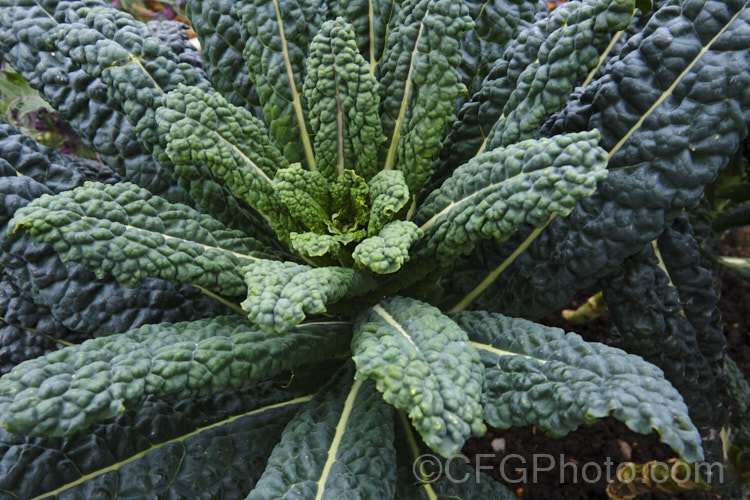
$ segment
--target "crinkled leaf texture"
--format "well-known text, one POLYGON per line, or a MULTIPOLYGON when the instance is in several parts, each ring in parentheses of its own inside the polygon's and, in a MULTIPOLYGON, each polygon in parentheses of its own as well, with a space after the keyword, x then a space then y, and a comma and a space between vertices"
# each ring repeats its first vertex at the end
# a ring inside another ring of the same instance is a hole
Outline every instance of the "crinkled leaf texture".
POLYGON ((647 434, 655 429, 661 436, 662 441, 669 445, 687 462, 703 460, 700 436, 688 416, 688 411, 680 395, 669 383, 660 369, 639 357, 602 344, 584 342, 579 335, 520 319, 482 312, 461 312, 451 317, 469 334, 473 345, 479 350, 487 372, 484 394, 484 415, 489 424, 502 428, 534 424, 553 436, 562 436, 582 425, 611 414, 636 432, 647 434))
POLYGON ((374 379, 385 400, 400 410, 406 412, 429 447, 446 457, 459 451, 464 442, 472 435, 481 435, 485 432, 480 401, 482 386, 484 382, 484 368, 475 349, 471 345, 465 332, 438 309, 416 300, 402 297, 393 297, 359 314, 356 318, 352 348, 359 376, 374 379))
POLYGON ((361 272, 353 269, 340 267, 328 267, 314 268, 289 262, 260 260, 249 264, 243 268, 248 291, 246 300, 242 302, 242 308, 248 313, 248 318, 265 331, 285 332, 303 321, 306 315, 325 313, 327 305, 338 302, 342 298, 363 294, 375 286, 374 280, 361 272))
POLYGON ((302 364, 326 358, 345 351, 350 338, 350 328, 348 323, 326 323, 305 325, 283 335, 264 333, 238 315, 176 324, 148 325, 126 333, 91 340, 20 364, 0 379, 0 426, 14 433, 32 436, 69 436, 97 421, 117 416, 127 408, 139 407, 150 393, 164 400, 174 401, 246 386, 302 364))
POLYGON ((254 486, 285 425, 311 396, 300 388, 282 389, 280 382, 265 382, 244 390, 167 404, 150 395, 139 409, 126 412, 110 422, 95 425, 67 438, 24 438, 0 429, 0 492, 13 498, 30 498, 53 493, 60 499, 94 498, 102 494, 109 498, 242 498, 254 486))
POLYGON ((17 364, 28 359, 32 359, 67 345, 85 340, 88 336, 68 329, 57 320, 46 307, 35 304, 31 296, 15 285, 4 274, 0 273, 0 374, 4 374, 17 364))
POLYGON ((8 224, 9 235, 14 235, 21 229, 38 242, 50 244, 64 261, 79 262, 100 277, 110 273, 122 284, 132 287, 141 279, 149 277, 191 283, 231 296, 242 295, 245 291, 243 276, 238 269, 241 265, 263 257, 274 258, 259 241, 245 236, 243 232, 228 229, 215 219, 184 205, 170 203, 133 184, 123 183, 107 186, 87 181, 82 187, 53 196, 42 196, 16 212, 14 217, 8 224))
POLYGON ((354 366, 350 361, 334 375, 331 381, 318 391, 313 399, 303 407, 286 427, 278 444, 268 460, 268 464, 255 489, 248 495, 247 500, 269 500, 281 498, 315 498, 329 500, 348 498, 377 499, 393 497, 395 460, 392 408, 384 402, 371 380, 354 380, 354 366))

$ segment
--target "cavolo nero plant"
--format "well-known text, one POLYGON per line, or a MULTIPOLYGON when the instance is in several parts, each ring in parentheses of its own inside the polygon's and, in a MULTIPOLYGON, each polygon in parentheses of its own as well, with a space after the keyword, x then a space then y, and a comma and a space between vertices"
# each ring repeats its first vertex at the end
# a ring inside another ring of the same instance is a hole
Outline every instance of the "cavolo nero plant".
POLYGON ((705 187, 716 179, 746 135, 750 102, 750 12, 745 1, 679 0, 651 4, 622 0, 572 1, 549 13, 537 0, 405 0, 401 1, 187 0, 188 14, 202 46, 199 55, 174 24, 140 22, 100 1, 1 0, 0 52, 103 159, 95 163, 56 154, 4 124, 0 129, 1 215, 0 498, 115 498, 510 498, 514 494, 488 477, 462 482, 428 476, 413 463, 423 453, 440 454, 455 479, 471 469, 451 456, 489 425, 502 428, 532 424, 555 437, 610 414, 640 434, 654 431, 687 463, 719 458, 736 477, 748 430, 740 417, 748 389, 723 351, 714 261, 705 253, 715 239, 700 200, 705 187), (600 285, 615 322, 611 345, 584 342, 578 335, 528 321, 565 304, 578 289, 600 285))

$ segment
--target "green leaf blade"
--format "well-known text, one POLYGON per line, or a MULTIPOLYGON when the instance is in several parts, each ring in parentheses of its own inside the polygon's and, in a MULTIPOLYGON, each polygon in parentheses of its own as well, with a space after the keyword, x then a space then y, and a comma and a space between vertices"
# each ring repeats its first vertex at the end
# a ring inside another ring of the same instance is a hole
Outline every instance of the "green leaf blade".
POLYGON ((183 205, 171 204, 132 184, 125 183, 109 186, 88 182, 81 187, 55 196, 41 197, 16 212, 8 227, 11 234, 16 234, 20 228, 37 241, 50 244, 63 260, 78 262, 102 277, 110 273, 122 284, 132 287, 140 280, 150 277, 195 284, 229 296, 242 295, 245 291, 242 273, 238 269, 244 263, 265 257, 274 258, 259 241, 248 237, 238 231, 228 229, 215 219, 183 205))
POLYGON ((354 269, 339 267, 328 267, 314 268, 289 262, 259 260, 244 267, 247 297, 242 306, 251 321, 256 323, 265 331, 284 332, 303 321, 306 315, 325 313, 328 305, 336 302, 343 298, 364 293, 375 286, 374 280, 366 275, 354 269))
POLYGON ((316 169, 306 121, 307 105, 302 94, 306 58, 310 43, 323 21, 322 13, 318 4, 310 0, 252 0, 240 6, 239 11, 243 24, 248 31, 248 40, 243 52, 249 73, 255 84, 271 134, 289 162, 305 162, 310 171, 316 169))
POLYGON ((607 175, 606 167, 607 153, 597 145, 599 134, 595 131, 563 135, 543 139, 524 141, 515 145, 486 152, 461 167, 437 190, 430 195, 414 216, 415 221, 425 233, 425 252, 436 255, 441 264, 450 264, 462 254, 471 253, 477 240, 491 238, 502 242, 512 236, 517 228, 525 223, 542 228, 554 213, 568 215, 578 200, 593 193, 599 181, 607 175))
POLYGON ((311 132, 314 136, 314 149, 317 169, 332 183, 346 169, 353 170, 361 177, 368 181, 377 171, 378 146, 385 140, 381 127, 379 112, 378 82, 370 71, 370 66, 358 52, 353 28, 341 18, 324 23, 311 44, 303 92, 310 107, 311 132))
POLYGON ((243 387, 304 363, 324 359, 335 353, 344 351, 350 338, 350 330, 346 323, 302 326, 282 337, 275 334, 265 334, 239 316, 227 316, 185 323, 148 325, 126 333, 91 340, 21 364, 0 379, 0 424, 10 432, 32 436, 69 436, 97 421, 119 415, 126 409, 139 406, 149 394, 172 401, 243 387))
POLYGON ((269 459, 268 464, 256 487, 248 496, 247 500, 259 500, 294 497, 333 500, 343 498, 391 498, 394 493, 393 479, 395 466, 395 451, 393 447, 393 431, 392 408, 384 402, 371 381, 354 380, 354 371, 351 362, 337 372, 332 381, 322 388, 310 402, 302 408, 286 428, 279 443, 269 459))
POLYGON ((297 388, 281 390, 279 382, 263 382, 248 389, 168 404, 150 396, 139 409, 126 412, 113 421, 94 425, 67 438, 27 438, 0 430, 0 491, 15 498, 34 498, 53 494, 60 498, 88 498, 94 492, 112 497, 148 497, 176 495, 185 497, 222 496, 240 498, 252 488, 263 471, 263 464, 280 438, 284 426, 311 396, 297 388), (144 471, 159 471, 149 480, 144 480, 144 471), (49 471, 40 476, 38 471, 49 471))
POLYGON ((385 400, 401 410, 407 412, 428 446, 445 457, 456 453, 470 435, 482 435, 485 431, 479 399, 484 378, 484 371, 477 352, 470 346, 466 333, 437 309, 412 299, 394 297, 361 313, 356 317, 352 350, 360 376, 374 379, 385 400))
POLYGON ((601 344, 584 342, 578 334, 567 334, 561 329, 547 327, 530 321, 482 312, 462 312, 452 316, 469 334, 474 346, 479 349, 488 372, 484 395, 485 417, 491 425, 502 428, 534 424, 553 436, 561 437, 581 425, 611 414, 634 431, 645 434, 657 429, 663 442, 667 443, 687 462, 703 460, 700 435, 688 416, 687 408, 678 392, 667 382, 662 371, 641 358, 601 344))
POLYGON ((459 41, 464 32, 472 26, 472 20, 464 4, 443 0, 420 0, 405 3, 400 13, 400 24, 389 40, 380 72, 383 129, 388 139, 383 170, 396 169, 403 171, 410 191, 417 192, 432 171, 432 156, 439 151, 445 128, 455 119, 455 99, 464 88, 456 69, 460 63, 459 41))

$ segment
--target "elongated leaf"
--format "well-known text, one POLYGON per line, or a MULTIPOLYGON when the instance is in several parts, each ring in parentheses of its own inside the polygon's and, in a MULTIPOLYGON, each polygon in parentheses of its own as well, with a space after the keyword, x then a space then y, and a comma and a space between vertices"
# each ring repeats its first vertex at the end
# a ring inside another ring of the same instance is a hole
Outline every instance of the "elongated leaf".
POLYGON ((328 184, 324 176, 319 172, 302 169, 301 164, 297 163, 287 168, 280 169, 275 175, 272 186, 274 193, 294 219, 309 229, 324 235, 332 224, 330 219, 331 203, 328 184))
POLYGON ((177 89, 181 83, 193 87, 195 92, 208 91, 209 84, 198 71, 186 63, 180 62, 178 56, 149 31, 146 25, 134 19, 128 14, 107 8, 82 9, 66 12, 73 22, 59 25, 52 33, 51 39, 57 49, 70 58, 90 75, 100 77, 111 95, 119 102, 142 142, 151 150, 157 162, 175 176, 178 183, 201 206, 225 223, 236 228, 254 228, 261 232, 268 229, 256 214, 233 196, 228 187, 216 182, 200 165, 174 166, 166 150, 168 136, 158 129, 155 113, 164 100, 165 93, 177 89), (88 44, 97 46, 97 50, 84 50, 88 44))
POLYGON ((721 287, 718 276, 718 266, 712 268, 704 262, 702 251, 691 224, 695 217, 691 214, 689 218, 685 215, 677 217, 671 227, 667 228, 657 240, 659 252, 672 284, 678 291, 679 299, 685 314, 695 329, 697 346, 703 356, 714 364, 721 363, 726 342, 723 330, 721 314, 718 304, 721 287))
POLYGON ((108 3, 102 0, 86 0, 82 2, 19 0, 3 0, 0 4, 5 14, 0 20, 0 53, 23 76, 73 129, 86 145, 99 152, 106 163, 122 177, 174 202, 193 203, 186 192, 178 186, 168 171, 156 163, 126 118, 119 102, 108 95, 106 86, 101 80, 86 73, 66 55, 47 44, 50 34, 65 18, 68 8, 73 11, 84 6, 109 7, 108 3))
POLYGON ((343 298, 366 293, 375 286, 374 280, 366 275, 354 269, 339 267, 328 267, 314 268, 289 262, 258 260, 243 267, 247 289, 247 299, 242 302, 242 308, 248 313, 248 318, 265 331, 285 332, 303 321, 306 315, 325 313, 327 305, 337 302, 343 298))
MULTIPOLYGON (((271 182, 276 170, 287 167, 289 163, 269 140, 264 124, 245 109, 231 105, 217 93, 181 85, 165 96, 155 114, 156 130, 165 146, 165 151, 175 166, 179 178, 184 179, 190 192, 216 189, 225 184, 237 198, 246 202, 260 213, 283 239, 294 225, 283 204, 274 196, 271 182), (217 179, 207 186, 206 180, 217 179)), ((214 205, 233 198, 218 196, 196 196, 203 200, 213 200, 206 207, 212 213, 222 213, 230 207, 214 205)))
POLYGON ((80 342, 88 337, 80 333, 71 331, 54 318, 46 307, 35 304, 32 298, 11 282, 4 274, 0 273, 0 375, 8 372, 12 367, 23 361, 34 358, 67 345, 80 342))
POLYGON ((421 236, 421 231, 414 223, 405 221, 394 221, 387 224, 378 235, 367 238, 358 244, 352 255, 357 265, 368 268, 378 274, 386 274, 396 272, 403 264, 409 260, 409 249, 414 241, 418 240, 421 236))
POLYGON ((454 455, 446 460, 433 454, 423 443, 403 414, 399 413, 396 418, 395 429, 397 457, 396 484, 396 500, 430 500, 439 499, 472 500, 477 499, 512 500, 517 498, 506 486, 480 471, 475 470, 464 455, 454 455))
POLYGON ((356 42, 360 52, 370 65, 370 71, 373 72, 380 61, 387 44, 388 37, 395 26, 403 0, 332 0, 329 4, 329 8, 333 17, 343 17, 352 25, 356 34, 356 42))
POLYGON ((126 289, 109 276, 99 280, 82 266, 71 262, 63 264, 51 245, 36 242, 26 235, 8 239, 6 223, 18 209, 45 194, 49 195, 71 187, 71 181, 84 182, 64 160, 62 165, 58 164, 55 155, 43 148, 25 149, 29 144, 20 138, 8 136, 9 142, 2 141, 2 145, 10 145, 11 157, 17 161, 22 171, 49 183, 50 189, 26 175, 20 175, 5 160, 0 160, 0 248, 0 265, 13 283, 33 298, 35 303, 49 308, 53 316, 69 329, 92 335, 105 335, 122 332, 149 323, 192 320, 220 314, 229 314, 230 310, 218 301, 202 294, 199 289, 186 285, 178 285, 155 279, 147 279, 138 283, 134 289, 126 289))
POLYGON ((378 84, 367 63, 358 51, 353 28, 342 17, 332 21, 325 22, 311 43, 303 91, 310 108, 311 132, 314 136, 315 167, 331 182, 346 169, 353 170, 361 177, 368 181, 377 171, 378 146, 385 140, 380 123, 378 84))
POLYGON ((446 0, 412 0, 405 3, 399 15, 399 23, 389 40, 382 64, 378 67, 383 111, 381 117, 384 131, 387 137, 384 170, 397 169, 403 172, 410 191, 416 192, 431 173, 432 157, 439 151, 444 130, 455 118, 455 99, 464 88, 456 69, 460 63, 459 41, 464 32, 473 24, 463 3, 446 0))
POLYGON ((393 424, 391 407, 384 402, 372 381, 354 380, 353 364, 348 363, 303 407, 286 427, 279 443, 269 458, 268 464, 255 489, 247 496, 248 500, 287 498, 316 498, 330 500, 345 498, 377 499, 393 497, 394 488, 395 451, 393 447, 393 424))
POLYGON ((562 436, 581 425, 611 414, 636 432, 647 434, 655 430, 660 434, 662 441, 669 445, 687 462, 700 461, 703 457, 699 434, 688 417, 686 407, 679 394, 665 379, 661 370, 638 357, 601 344, 584 342, 579 335, 524 320, 482 312, 463 312, 452 316, 469 335, 473 345, 480 351, 487 373, 484 395, 485 418, 491 425, 502 428, 534 424, 552 436, 562 436))
POLYGON ((427 193, 438 187, 454 170, 483 150, 482 145, 492 128, 502 115, 505 106, 523 71, 535 61, 547 35, 562 27, 573 10, 581 4, 577 2, 568 2, 555 9, 550 17, 541 19, 521 30, 505 49, 501 58, 493 63, 479 90, 458 110, 457 119, 445 140, 439 159, 435 163, 435 173, 430 183, 427 193))
POLYGON ((689 408, 691 419, 706 439, 715 438, 726 423, 727 415, 721 404, 721 395, 707 358, 698 347, 696 330, 684 312, 677 289, 670 285, 670 276, 660 269, 658 259, 651 244, 647 244, 642 251, 627 259, 618 271, 600 281, 613 318, 610 344, 642 357, 662 369, 666 377, 681 394, 689 408))
MULTIPOLYGON (((36 143, 32 138, 25 135, 16 128, 0 121, 0 177, 10 177, 21 175, 29 177, 35 181, 43 184, 52 191, 57 193, 78 187, 85 181, 86 177, 77 164, 53 150, 36 143)), ((4 224, 8 219, 0 219, 0 223, 4 224)))
POLYGON ((606 176, 606 152, 597 146, 599 135, 596 131, 582 133, 558 136, 548 139, 530 140, 505 148, 500 148, 484 153, 460 168, 436 191, 431 194, 415 215, 414 220, 425 233, 424 246, 426 252, 435 255, 440 263, 449 264, 462 254, 470 253, 478 239, 494 238, 499 241, 507 240, 520 225, 529 224, 535 227, 543 226, 554 213, 568 215, 577 201, 595 191, 597 182, 606 176))
POLYGON ((290 162, 303 161, 308 169, 314 170, 315 164, 306 121, 307 104, 302 93, 306 58, 310 43, 323 21, 323 13, 318 2, 309 0, 249 0, 238 9, 244 26, 248 31, 248 39, 243 52, 250 76, 255 84, 263 109, 264 115, 272 136, 290 162))
POLYGON ((242 272, 238 268, 245 263, 262 258, 273 258, 259 241, 244 236, 241 232, 227 229, 219 222, 184 205, 173 205, 130 183, 122 183, 112 186, 86 182, 82 187, 51 197, 42 197, 17 211, 8 225, 9 235, 14 235, 20 229, 37 241, 51 245, 64 261, 73 261, 84 265, 100 278, 109 273, 123 284, 132 288, 139 280, 149 277, 195 284, 229 296, 242 295, 245 291, 242 272))
POLYGON ((203 59, 200 51, 196 49, 190 41, 188 35, 189 26, 183 22, 172 20, 161 19, 147 22, 147 26, 151 32, 169 47, 178 57, 180 61, 188 64, 197 70, 202 76, 206 76, 203 59))
POLYGON ((529 65, 518 78, 516 86, 503 109, 503 117, 492 129, 486 141, 488 149, 510 145, 525 139, 538 137, 539 126, 551 114, 564 106, 577 81, 599 64, 599 46, 605 33, 624 30, 633 18, 634 0, 585 0, 567 18, 564 26, 547 36, 537 55, 537 61, 529 65))
POLYGON ((481 388, 484 381, 484 369, 474 348, 469 344, 467 335, 459 326, 435 308, 413 299, 395 297, 384 301, 358 315, 355 322, 352 350, 359 375, 376 380, 378 390, 383 393, 383 398, 398 409, 406 412, 429 447, 445 457, 457 452, 470 435, 482 435, 485 431, 480 402, 481 388))
POLYGON ((11 432, 31 436, 70 436, 94 422, 120 415, 125 409, 139 407, 149 394, 171 401, 243 387, 304 363, 321 360, 344 351, 350 338, 350 325, 343 323, 301 326, 285 335, 266 334, 239 316, 229 316, 176 324, 147 325, 129 332, 91 340, 21 364, 0 379, 0 425, 11 432))
POLYGON ((491 66, 503 56, 504 49, 507 43, 516 37, 520 29, 532 21, 540 4, 537 0, 464 0, 474 21, 474 28, 466 32, 461 41, 462 62, 458 70, 467 89, 469 98, 479 89, 491 66))
POLYGON ((398 212, 409 202, 409 191, 402 172, 398 171, 394 171, 384 170, 375 175, 368 184, 369 190, 369 195, 371 207, 368 225, 368 236, 374 236, 379 233, 382 228, 395 217, 398 212))
MULTIPOLYGON (((135 20, 127 13, 104 7, 92 7, 66 12, 67 22, 56 27, 51 34, 51 40, 57 49, 69 57, 91 76, 100 76, 110 89, 114 98, 120 101, 129 120, 142 140, 152 148, 159 144, 154 121, 154 112, 159 99, 163 94, 177 87, 180 83, 206 87, 208 83, 198 72, 188 64, 179 62, 178 56, 152 34, 146 25, 135 20), (83 49, 88 45, 98 46, 96 51, 83 49)), ((155 153, 157 161, 162 161, 161 153, 158 149, 155 153)))
POLYGON ((240 20, 234 0, 187 0, 185 3, 187 15, 191 21, 191 26, 198 36, 209 79, 213 87, 218 91, 231 103, 238 106, 243 106, 260 118, 262 114, 259 99, 249 75, 242 53, 247 41, 247 31, 240 20))
POLYGON ((0 491, 15 498, 31 498, 54 492, 58 498, 86 498, 105 494, 111 498, 179 497, 184 498, 217 497, 240 498, 252 488, 262 472, 265 461, 280 438, 284 426, 310 397, 297 389, 281 390, 278 383, 265 382, 250 389, 168 404, 150 396, 138 410, 128 411, 111 422, 95 425, 68 438, 24 438, 0 429, 0 491))
MULTIPOLYGON (((609 167, 612 171, 596 194, 582 202, 568 219, 556 219, 503 275, 502 284, 486 293, 474 306, 496 308, 513 315, 536 316, 565 304, 575 291, 612 272, 621 261, 658 236, 685 207, 695 205, 707 183, 715 179, 746 132, 750 96, 743 90, 750 86, 750 38, 744 36, 750 26, 750 12, 745 1, 733 0, 728 2, 712 0, 700 4, 687 1, 667 6, 655 12, 638 38, 639 43, 627 43, 619 55, 612 59, 601 78, 588 128, 596 127, 602 134, 602 146, 610 152, 609 167), (733 82, 716 88, 703 82, 733 82)), ((501 251, 509 253, 522 240, 512 239, 501 251)))

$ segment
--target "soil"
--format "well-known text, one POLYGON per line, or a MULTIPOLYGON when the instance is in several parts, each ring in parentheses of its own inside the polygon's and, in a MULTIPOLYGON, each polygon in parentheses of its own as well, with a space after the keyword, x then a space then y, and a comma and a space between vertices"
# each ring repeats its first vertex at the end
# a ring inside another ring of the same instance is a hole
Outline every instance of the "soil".
MULTIPOLYGON (((592 426, 581 428, 560 439, 549 438, 533 426, 503 430, 490 428, 485 436, 469 440, 462 451, 472 463, 517 493, 522 499, 607 499, 607 464, 612 463, 609 476, 613 478, 618 464, 626 462, 644 463, 655 460, 665 461, 676 456, 668 446, 659 442, 658 434, 643 435, 635 433, 613 418, 597 420, 592 426), (601 478, 595 482, 597 471, 601 471, 601 478), (535 453, 539 466, 533 467, 535 453), (585 471, 582 465, 591 463, 599 466, 589 465, 585 471), (533 477, 534 468, 538 477, 533 477), (551 458, 539 455, 548 454, 551 458)), ((723 269, 720 273, 722 288, 720 303, 727 340, 727 353, 739 367, 750 382, 750 283, 723 269)), ((583 325, 571 327, 557 311, 542 319, 542 323, 578 333, 588 341, 605 342, 609 335, 611 318, 608 312, 583 325)), ((750 226, 729 233, 723 240, 720 251, 722 255, 750 257, 750 226)), ((678 494, 652 493, 641 495, 637 499, 703 499, 718 498, 715 493, 700 491, 686 491, 678 494)), ((576 308, 598 290, 593 288, 579 293, 566 308, 576 308)))

